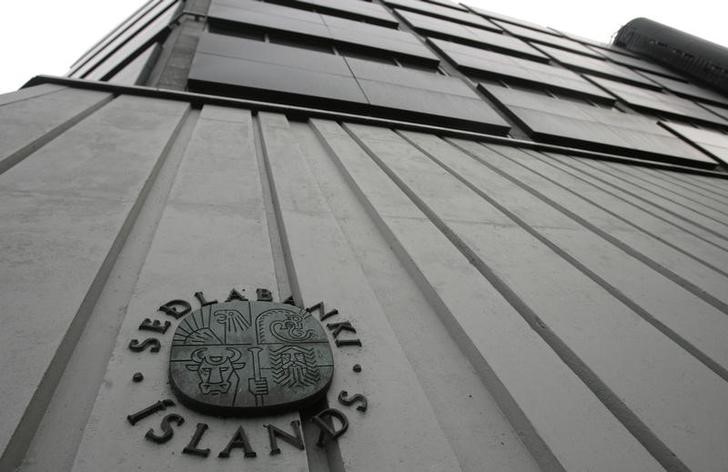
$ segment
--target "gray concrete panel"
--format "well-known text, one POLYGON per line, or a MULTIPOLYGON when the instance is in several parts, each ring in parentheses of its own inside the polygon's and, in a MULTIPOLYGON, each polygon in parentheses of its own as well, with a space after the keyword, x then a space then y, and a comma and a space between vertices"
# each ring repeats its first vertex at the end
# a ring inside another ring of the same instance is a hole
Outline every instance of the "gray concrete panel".
POLYGON ((374 132, 367 135, 358 134, 363 142, 420 200, 422 204, 472 259, 475 264, 508 287, 512 302, 521 304, 521 313, 546 329, 539 332, 594 391, 666 467, 687 467, 693 470, 721 470, 728 461, 728 451, 720 452, 720 439, 728 434, 728 412, 724 400, 728 392, 728 384, 703 364, 645 321, 596 282, 579 271, 507 216, 405 142, 378 138, 374 132), (503 251, 504 244, 512 245, 518 251, 503 251))
MULTIPOLYGON (((450 335, 450 322, 439 317, 438 309, 430 303, 429 291, 419 290, 415 276, 410 276, 406 263, 400 260, 391 243, 391 239, 383 233, 378 217, 371 219, 364 202, 359 201, 357 188, 339 171, 338 158, 331 159, 331 152, 358 159, 354 162, 373 165, 354 141, 335 122, 312 120, 310 124, 291 123, 291 129, 339 225, 352 248, 416 375, 446 437, 451 445, 464 472, 478 472, 491 469, 503 471, 534 472, 540 470, 522 442, 522 433, 510 424, 476 370, 478 366, 468 359, 459 339, 450 335)), ((356 181, 363 185, 362 180, 370 181, 378 189, 384 188, 389 179, 379 173, 356 173, 356 181)), ((400 202, 405 196, 396 194, 400 202)))
POLYGON ((264 147, 270 168, 273 192, 276 196, 276 208, 286 246, 286 256, 291 278, 305 304, 309 306, 324 299, 327 307, 338 308, 342 318, 353 322, 362 347, 345 347, 336 352, 339 372, 351 372, 351 366, 358 361, 366 368, 366 376, 335 375, 331 391, 363 392, 369 399, 370 407, 365 416, 352 412, 349 416, 351 430, 338 444, 344 466, 349 471, 370 471, 374 461, 388 468, 392 464, 407 463, 409 468, 418 470, 447 471, 461 470, 456 458, 439 425, 422 389, 351 248, 347 243, 310 170, 293 141, 294 137, 284 116, 262 113, 260 117, 264 147))
MULTIPOLYGON (((225 461, 217 457, 238 426, 243 425, 257 456, 254 460, 246 459, 245 470, 262 471, 274 469, 308 471, 307 453, 286 446, 283 455, 270 456, 267 433, 263 425, 272 420, 244 418, 212 419, 178 404, 170 410, 183 416, 186 420, 169 443, 161 446, 144 440, 144 433, 160 419, 153 416, 132 427, 123 419, 130 413, 161 398, 175 398, 168 384, 168 357, 173 328, 160 337, 165 346, 158 354, 131 352, 128 347, 129 339, 145 336, 137 327, 145 316, 175 320, 154 310, 170 299, 181 298, 197 304, 192 295, 201 289, 209 299, 223 300, 233 287, 255 299, 255 288, 262 287, 271 289, 276 302, 282 295, 278 293, 258 158, 254 143, 253 123, 249 111, 205 106, 184 153, 167 200, 162 202, 163 213, 129 303, 105 377, 120 378, 118 382, 102 384, 75 461, 74 471, 90 471, 104 469, 149 469, 171 471, 187 468, 191 460, 199 467, 211 467, 223 471, 241 470, 242 452, 225 461), (199 448, 212 448, 210 457, 203 458, 180 454, 198 423, 210 423, 199 448), (135 371, 144 372, 144 382, 137 384, 130 381, 135 371)), ((286 429, 290 421, 301 418, 297 412, 276 416, 274 424, 286 429)))
MULTIPOLYGON (((600 229, 616 242, 622 243, 624 248, 635 250, 634 254, 642 254, 648 259, 642 259, 658 269, 716 307, 724 306, 728 299, 723 295, 725 283, 722 267, 713 265, 713 258, 725 258, 725 248, 697 233, 689 232, 687 228, 677 226, 663 215, 649 211, 629 196, 614 191, 588 174, 578 172, 560 161, 561 157, 555 155, 541 156, 499 146, 497 152, 525 166, 540 177, 533 176, 542 192, 563 208, 581 216, 595 228, 600 229), (710 295, 709 299, 704 298, 706 293, 710 295), (568 182, 568 187, 562 184, 568 182)), ((563 162, 573 163, 573 159, 567 159, 563 162)))
POLYGON ((58 89, 45 94, 34 96, 0 105, 0 174, 81 120, 111 99, 112 95, 107 93, 69 89, 58 89))
MULTIPOLYGON (((526 444, 545 470, 661 470, 661 468, 623 428, 517 312, 510 301, 503 298, 501 287, 492 285, 441 232, 438 220, 411 201, 371 162, 367 162, 365 153, 343 146, 347 140, 330 132, 326 138, 336 145, 338 158, 394 239, 401 257, 409 262, 411 269, 441 305, 440 311, 488 386, 515 427, 522 431, 526 444), (599 451, 597 456, 585 454, 586 450, 599 451), (542 402, 548 398, 550 407, 545 408, 542 402), (584 430, 585 423, 592 426, 584 430)), ((389 131, 371 127, 346 125, 392 177, 399 179, 401 174, 389 165, 396 160, 405 160, 402 164, 419 173, 423 186, 436 185, 444 172, 409 159, 413 147, 408 151, 401 139, 389 131)), ((463 206, 457 195, 451 201, 450 211, 454 219, 487 219, 486 215, 463 206)), ((446 191, 439 198, 444 202, 454 195, 446 191)), ((412 189, 400 180, 399 186, 407 192, 412 189)), ((437 193, 443 187, 431 187, 429 194, 437 193)))
POLYGON ((51 84, 42 84, 37 86, 27 87, 16 91, 0 94, 0 106, 15 102, 24 100, 56 92, 64 88, 62 86, 51 84))
POLYGON ((692 351, 709 366, 728 380, 728 353, 724 340, 728 334, 728 319, 725 314, 666 277, 654 272, 652 268, 602 237, 585 220, 569 218, 572 214, 541 193, 540 186, 528 186, 515 176, 527 174, 526 170, 490 150, 471 141, 458 140, 454 142, 465 152, 453 152, 446 143, 424 135, 417 135, 413 141, 470 186, 518 219, 521 225, 541 240, 550 243, 554 250, 587 275, 596 280, 611 293, 640 314, 643 318, 692 351), (475 157, 479 160, 467 159, 468 155, 475 157), (685 317, 683 313, 691 313, 691 317, 685 317))
POLYGON ((676 218, 688 223, 688 226, 693 225, 708 231, 723 239, 728 240, 725 232, 728 228, 728 224, 724 212, 711 209, 698 207, 695 203, 676 195, 671 195, 661 189, 654 191, 644 187, 642 183, 636 182, 628 175, 616 175, 601 163, 590 163, 588 168, 592 176, 599 178, 609 185, 619 189, 647 204, 667 212, 676 218))
POLYGON ((189 105, 185 103, 134 97, 123 97, 114 101, 1 176, 2 214, 1 246, 5 248, 0 275, 4 289, 0 297, 6 310, 0 335, 4 361, 0 366, 2 377, 14 380, 0 384, 0 444, 5 453, 3 460, 13 462, 14 447, 26 447, 36 416, 40 414, 70 353, 113 260, 144 197, 149 181, 163 158, 167 147, 189 105))

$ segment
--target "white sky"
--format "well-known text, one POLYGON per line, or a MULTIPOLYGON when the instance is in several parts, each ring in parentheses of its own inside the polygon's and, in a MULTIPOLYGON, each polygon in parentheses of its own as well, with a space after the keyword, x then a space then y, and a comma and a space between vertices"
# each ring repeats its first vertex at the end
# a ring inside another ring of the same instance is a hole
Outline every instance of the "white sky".
MULTIPOLYGON (((0 32, 0 93, 16 90, 33 76, 42 74, 63 75, 78 57, 147 0, 18 0, 4 2, 2 10, 4 19, 0 32)), ((465 3, 607 43, 621 25, 634 18, 643 16, 723 45, 728 45, 728 29, 725 25, 728 11, 728 4, 717 0, 676 0, 470 0, 465 3)))

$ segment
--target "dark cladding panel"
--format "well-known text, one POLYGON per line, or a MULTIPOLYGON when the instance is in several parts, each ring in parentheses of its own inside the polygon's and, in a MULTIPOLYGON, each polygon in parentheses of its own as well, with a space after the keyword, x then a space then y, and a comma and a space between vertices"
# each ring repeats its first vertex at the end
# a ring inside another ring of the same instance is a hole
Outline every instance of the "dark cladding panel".
POLYGON ((457 78, 438 74, 434 72, 429 72, 390 65, 348 57, 345 60, 354 76, 358 79, 362 79, 402 85, 408 87, 455 95, 459 95, 471 98, 478 97, 463 81, 457 78))
POLYGON ((264 63, 268 63, 329 74, 345 76, 351 76, 351 73, 345 61, 341 56, 313 51, 240 38, 236 38, 209 33, 202 33, 196 52, 229 57, 264 63))
POLYGON ((410 33, 351 20, 334 17, 282 6, 247 0, 215 0, 211 6, 208 18, 212 24, 237 25, 254 30, 278 31, 290 34, 316 38, 325 41, 392 53, 396 55, 412 58, 417 61, 434 65, 438 64, 438 59, 410 33))
POLYGON ((189 77, 189 90, 210 93, 221 89, 214 84, 238 88, 245 91, 247 98, 266 100, 276 93, 280 96, 304 96, 309 98, 308 104, 313 105, 318 104, 310 98, 365 103, 365 98, 355 80, 351 78, 273 64, 250 61, 228 57, 200 53, 195 55, 189 77))
POLYGON ((460 79, 414 69, 258 41, 205 33, 201 38, 190 72, 189 89, 196 92, 238 95, 250 99, 282 101, 318 108, 326 108, 356 113, 367 113, 393 119, 426 122, 439 126, 449 126, 504 135, 511 128, 499 115, 460 79))
POLYGON ((478 14, 492 20, 497 20, 531 29, 537 31, 556 36, 562 36, 559 32, 540 25, 523 20, 514 18, 509 16, 475 7, 468 6, 469 9, 478 14))
POLYGON ((660 124, 672 132, 690 142, 708 154, 719 160, 724 164, 728 165, 728 135, 717 131, 701 129, 679 124, 666 122, 660 124))
POLYGON ((210 91, 210 84, 218 84, 245 89, 253 92, 253 97, 266 98, 272 93, 304 96, 332 100, 362 103, 367 103, 364 96, 342 57, 313 51, 304 50, 250 40, 220 36, 207 33, 202 36, 191 68, 189 88, 194 91, 210 91))
POLYGON ((647 59, 643 59, 630 56, 617 52, 613 52, 608 50, 593 48, 597 53, 613 62, 643 71, 647 71, 677 80, 682 81, 686 80, 681 76, 660 65, 654 63, 647 59))
POLYGON ((493 134, 504 135, 509 131, 510 127, 499 115, 478 97, 470 98, 459 95, 446 94, 389 83, 372 81, 361 79, 359 82, 371 104, 380 107, 390 109, 392 118, 402 118, 406 117, 410 120, 421 120, 420 115, 438 116, 440 125, 461 128, 493 134), (406 113, 410 111, 413 115, 409 117, 406 113))
POLYGON ((703 108, 692 101, 664 93, 596 77, 589 77, 590 80, 628 104, 633 107, 693 120, 726 126, 728 126, 728 122, 703 108))
POLYGON ((493 24, 489 21, 475 14, 450 8, 443 7, 418 0, 384 0, 387 4, 391 6, 422 13, 432 16, 441 18, 456 22, 473 26, 477 26, 489 29, 493 29, 493 24))
POLYGON ((725 96, 706 87, 702 87, 694 84, 670 79, 669 78, 646 72, 639 72, 663 87, 678 95, 709 102, 728 106, 728 97, 725 96))
POLYGON ((352 71, 371 105, 391 109, 395 118, 403 118, 407 112, 420 115, 431 115, 441 117, 443 124, 504 135, 511 128, 504 120, 460 79, 421 71, 380 64, 362 60, 347 58, 352 71))
POLYGON ((600 59, 586 56, 546 46, 539 46, 539 49, 547 54, 559 62, 565 65, 580 71, 585 71, 596 75, 605 76, 626 82, 633 83, 653 88, 660 88, 651 81, 626 67, 600 59))
POLYGON ((495 78, 524 83, 541 88, 545 86, 555 89, 574 93, 607 102, 614 102, 614 98, 570 70, 498 53, 437 39, 430 39, 431 44, 443 54, 449 58, 461 69, 479 76, 495 78))
POLYGON ((541 62, 550 62, 548 57, 520 39, 495 32, 488 31, 478 28, 466 26, 411 12, 396 10, 402 15, 406 22, 415 29, 430 36, 442 38, 522 57, 541 62))
POLYGON ((394 10, 403 17, 406 22, 416 30, 440 37, 450 37, 460 39, 469 42, 478 42, 477 38, 478 32, 484 29, 497 33, 501 33, 502 29, 494 24, 488 26, 474 27, 406 10, 398 9, 394 10))
POLYGON ((378 4, 356 0, 275 0, 270 3, 277 3, 294 7, 299 7, 307 9, 315 8, 317 12, 359 20, 365 21, 379 25, 397 29, 398 21, 382 6, 378 4))
POLYGON ((479 88, 503 106, 509 113, 533 138, 546 142, 622 154, 633 157, 672 162, 703 167, 713 167, 717 164, 707 156, 672 135, 654 121, 644 117, 565 101, 537 94, 494 86, 479 84, 479 88))
POLYGON ((211 5, 208 16, 209 20, 214 24, 218 20, 269 30, 275 30, 330 39, 330 35, 320 15, 292 8, 258 2, 248 1, 231 2, 218 0, 211 5))
POLYGON ((351 45, 362 46, 403 56, 407 56, 433 66, 439 64, 439 59, 422 44, 413 34, 406 32, 333 17, 321 15, 330 31, 333 39, 338 42, 351 45))
POLYGON ((513 35, 531 41, 551 45, 558 48, 567 50, 592 57, 600 58, 600 55, 591 50, 579 43, 570 39, 538 31, 532 29, 494 20, 496 24, 513 35))
POLYGON ((557 29, 552 29, 555 31, 566 37, 578 42, 590 46, 588 47, 596 52, 605 51, 628 56, 634 58, 639 58, 639 56, 626 49, 613 45, 605 43, 581 36, 562 31, 557 29))

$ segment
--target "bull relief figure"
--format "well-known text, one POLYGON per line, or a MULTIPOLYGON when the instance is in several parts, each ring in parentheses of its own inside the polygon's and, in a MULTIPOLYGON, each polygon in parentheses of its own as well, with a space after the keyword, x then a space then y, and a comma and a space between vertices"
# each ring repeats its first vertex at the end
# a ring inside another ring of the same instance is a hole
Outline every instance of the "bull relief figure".
POLYGON ((331 350, 323 328, 306 310, 289 305, 270 302, 238 300, 202 306, 182 319, 175 332, 170 351, 170 385, 180 400, 188 406, 210 413, 225 415, 260 414, 310 402, 323 395, 331 380, 333 372, 333 362, 331 350))
POLYGON ((258 348, 245 346, 251 343, 247 331, 251 324, 249 317, 237 310, 227 309, 211 309, 207 313, 201 312, 199 316, 186 319, 181 325, 180 336, 176 336, 172 344, 195 348, 189 355, 189 360, 184 366, 187 371, 196 373, 200 395, 204 398, 216 397, 220 403, 232 405, 248 393, 255 398, 255 404, 262 404, 264 396, 268 394, 268 381, 261 373, 258 348), (251 368, 253 372, 248 379, 248 392, 239 390, 240 381, 251 368))

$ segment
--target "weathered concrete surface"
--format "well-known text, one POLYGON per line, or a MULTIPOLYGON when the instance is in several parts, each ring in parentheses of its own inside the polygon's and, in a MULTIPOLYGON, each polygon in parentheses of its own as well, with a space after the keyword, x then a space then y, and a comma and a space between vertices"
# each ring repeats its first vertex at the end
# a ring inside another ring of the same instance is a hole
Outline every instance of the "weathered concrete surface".
POLYGON ((362 393, 368 397, 369 408, 364 416, 353 410, 347 410, 351 425, 349 433, 338 442, 344 469, 351 471, 370 471, 374 457, 380 467, 406 463, 408 469, 424 471, 460 471, 457 459, 444 435, 404 353, 364 274, 306 164, 296 147, 286 117, 262 112, 260 118, 265 151, 270 167, 283 234, 286 241, 288 262, 301 297, 308 306, 324 299, 328 309, 337 308, 341 314, 333 321, 346 320, 352 322, 363 345, 341 348, 337 354, 337 368, 341 375, 336 375, 331 388, 333 394, 342 391, 362 393), (366 367, 366 375, 350 375, 352 367, 356 362, 366 367))
MULTIPOLYGON (((311 124, 290 123, 292 132, 348 243, 353 249, 362 268, 408 359, 446 437, 453 449, 464 472, 479 472, 485 470, 513 470, 528 472, 540 470, 522 442, 522 432, 512 426, 483 382, 476 369, 462 350, 461 341, 450 335, 450 322, 440 318, 435 304, 431 303, 427 289, 421 290, 393 248, 389 238, 382 234, 382 226, 370 217, 364 203, 359 201, 357 187, 339 171, 338 159, 329 154, 361 155, 359 148, 342 134, 337 124, 313 119, 311 124)), ((357 174, 356 181, 368 180, 369 174, 357 174)), ((382 182, 382 176, 372 173, 372 182, 382 182)))
MULTIPOLYGON (((662 469, 612 416, 486 279, 468 262, 415 204, 410 201, 394 183, 385 180, 383 173, 358 147, 351 145, 351 138, 340 131, 330 129, 326 136, 342 163, 397 242, 404 254, 441 304, 440 311, 453 329, 455 337, 481 371, 486 383, 537 459, 546 470, 660 470, 662 469), (550 399, 548 408, 543 404, 546 398, 550 399)), ((367 143, 378 142, 376 154, 384 159, 402 159, 402 139, 384 130, 356 125, 347 125, 357 137, 367 143)), ((465 217, 473 204, 454 206, 465 217)), ((441 195, 446 202, 454 194, 447 192, 441 195)), ((423 185, 437 183, 424 178, 423 185)), ((443 189, 438 185, 434 185, 431 192, 443 189)))
POLYGON ((270 288, 278 300, 258 167, 253 140, 251 116, 247 110, 229 110, 209 106, 204 108, 188 146, 147 258, 138 280, 109 365, 74 465, 73 471, 133 470, 178 471, 191 465, 235 472, 241 468, 242 451, 237 451, 227 460, 217 458, 239 425, 243 425, 258 456, 245 460, 245 471, 286 470, 304 472, 308 470, 306 454, 282 443, 285 452, 278 456, 269 456, 267 433, 262 424, 271 423, 287 431, 291 420, 298 419, 298 414, 281 415, 274 418, 250 419, 230 418, 225 420, 202 415, 178 404, 131 427, 125 417, 163 398, 176 399, 168 384, 169 346, 177 321, 155 309, 171 299, 186 299, 195 309, 199 306, 192 294, 202 290, 209 299, 225 300, 231 289, 246 290, 248 296, 255 297, 255 288, 270 288), (156 335, 137 329, 145 317, 173 321, 174 325, 164 335, 156 334, 163 344, 160 353, 133 352, 128 349, 129 340, 156 335), (186 422, 177 428, 171 441, 162 446, 143 439, 148 428, 158 429, 161 416, 172 412, 182 415, 186 422), (211 424, 200 447, 213 449, 207 459, 180 453, 191 437, 197 423, 211 424), (134 372, 143 372, 145 379, 140 383, 132 383, 134 372))
MULTIPOLYGON (((566 215, 556 203, 545 195, 544 190, 559 193, 555 186, 532 174, 525 168, 476 143, 459 140, 457 144, 478 158, 479 162, 434 136, 411 133, 402 134, 473 187, 490 199, 517 218, 534 234, 550 244, 565 258, 573 258, 573 264, 594 278, 617 298, 621 299, 669 336, 707 357, 712 367, 715 363, 724 379, 728 379, 728 349, 725 342, 728 337, 728 317, 723 313, 679 285, 599 236, 587 222, 580 223, 566 215)), ((619 227, 622 231, 630 231, 622 223, 619 227)))
POLYGON ((4 104, 0 101, 0 174, 36 149, 37 149, 110 99, 112 95, 108 93, 70 89, 51 86, 49 91, 43 86, 37 86, 46 90, 45 94, 38 94, 41 90, 32 90, 35 94, 27 94, 27 98, 15 100, 4 104))
POLYGON ((720 447, 720 438, 728 436, 728 384, 700 362, 646 322, 592 279, 581 272, 488 201, 482 198, 415 148, 394 134, 363 126, 351 126, 364 144, 420 199, 422 203, 475 261, 496 280, 506 286, 511 302, 521 304, 521 313, 542 326, 541 335, 581 376, 582 380, 600 392, 600 398, 651 450, 666 466, 718 471, 728 465, 728 450, 720 447), (503 251, 504 247, 518 248, 517 251, 503 251))
MULTIPOLYGON (((120 470, 280 470, 329 472, 385 470, 610 471, 684 470, 725 472, 728 454, 721 441, 728 436, 726 323, 728 239, 718 232, 728 211, 728 181, 622 165, 588 163, 583 159, 389 129, 319 120, 291 121, 280 115, 214 106, 191 110, 187 103, 121 95, 48 140, 49 131, 37 130, 44 144, 0 176, 0 302, 4 304, 0 334, 0 385, 0 443, 6 450, 0 468, 10 470, 24 459, 20 472, 120 470), (326 449, 315 447, 318 431, 305 412, 272 417, 225 419, 197 414, 177 402, 167 383, 168 346, 177 321, 157 311, 159 304, 179 297, 198 307, 194 291, 224 301, 232 287, 251 293, 258 287, 270 288, 277 300, 293 295, 308 307, 322 300, 340 313, 325 322, 351 321, 357 332, 340 336, 361 339, 363 345, 334 348, 336 371, 326 404, 344 411, 351 423, 349 431, 326 449), (305 452, 280 441, 281 455, 270 456, 265 423, 287 430, 295 418, 305 419, 305 452), (143 438, 170 411, 186 418, 168 443, 159 445, 143 438), (245 459, 239 449, 227 460, 216 457, 242 424, 258 457, 245 459), (175 399, 176 405, 131 427, 125 416, 163 398, 175 399), (210 426, 199 446, 212 449, 207 459, 181 453, 199 421, 210 426), (340 390, 366 394, 370 403, 366 414, 336 400, 340 390), (130 339, 160 338, 160 353, 129 351, 130 339), (138 330, 144 317, 174 322, 165 335, 138 330), (135 371, 146 376, 140 384, 130 380, 135 371)), ((47 87, 0 100, 21 114, 32 102, 84 91, 47 87)), ((107 99, 95 94, 89 106, 107 99)))
MULTIPOLYGON (((0 177, 0 244, 1 248, 0 303, 3 307, 3 328, 0 333, 3 361, 0 365, 0 378, 11 380, 0 382, 0 448, 5 451, 2 461, 15 461, 16 448, 25 448, 34 423, 40 415, 71 350, 117 249, 135 213, 135 205, 143 196, 145 187, 189 105, 185 103, 122 96, 0 177)), ((99 94, 92 93, 92 101, 99 100, 99 94)))

